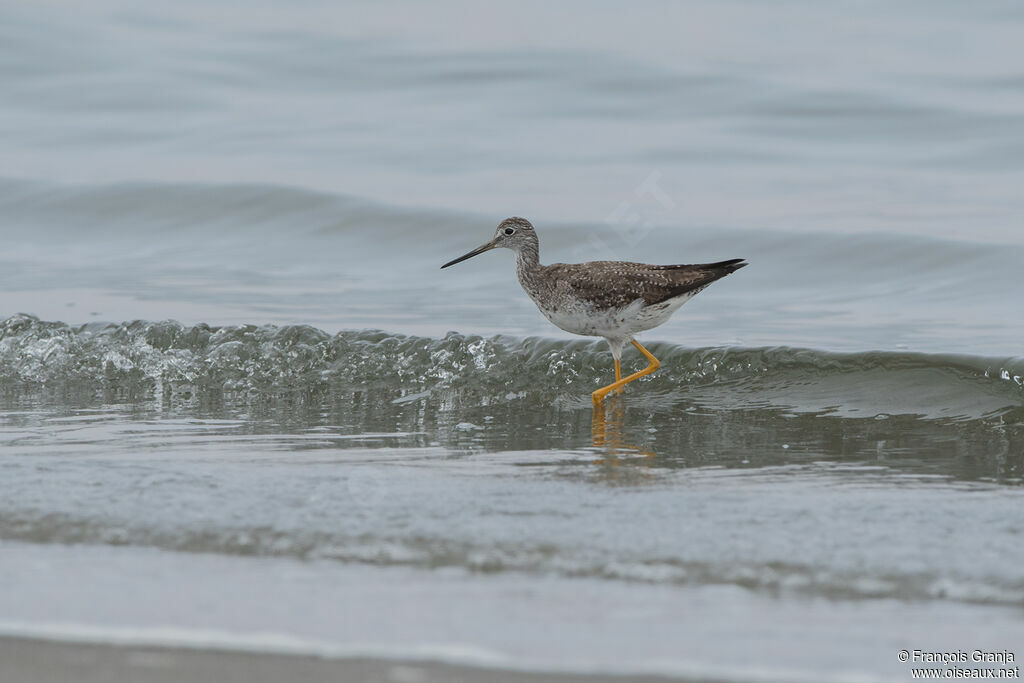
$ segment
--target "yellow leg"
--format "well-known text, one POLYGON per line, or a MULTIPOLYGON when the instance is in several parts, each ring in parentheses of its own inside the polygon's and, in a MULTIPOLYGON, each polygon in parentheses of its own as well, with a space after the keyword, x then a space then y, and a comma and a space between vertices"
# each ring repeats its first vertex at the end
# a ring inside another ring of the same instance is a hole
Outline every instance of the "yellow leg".
POLYGON ((600 404, 606 395, 613 390, 619 390, 630 382, 639 378, 655 372, 660 366, 659 362, 650 352, 633 339, 632 343, 647 359, 649 363, 648 367, 624 378, 620 378, 620 372, 618 360, 616 363, 616 382, 597 390, 592 393, 592 399, 594 404, 600 404))
MULTIPOLYGON (((615 377, 616 383, 622 379, 621 371, 621 367, 619 359, 614 359, 615 369, 615 377)), ((623 390, 621 386, 615 390, 615 394, 621 394, 623 390)))

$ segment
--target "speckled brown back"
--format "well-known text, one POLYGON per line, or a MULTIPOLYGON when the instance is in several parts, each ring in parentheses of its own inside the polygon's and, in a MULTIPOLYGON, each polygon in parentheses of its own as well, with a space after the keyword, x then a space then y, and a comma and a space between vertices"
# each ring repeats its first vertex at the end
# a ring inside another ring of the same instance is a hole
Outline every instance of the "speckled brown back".
POLYGON ((576 297, 587 301, 600 308, 623 307, 641 298, 649 305, 660 303, 695 290, 700 290, 715 281, 747 265, 742 258, 708 264, 652 265, 639 263, 612 261, 600 261, 577 264, 565 264, 559 263, 540 267, 543 279, 569 288, 576 297))

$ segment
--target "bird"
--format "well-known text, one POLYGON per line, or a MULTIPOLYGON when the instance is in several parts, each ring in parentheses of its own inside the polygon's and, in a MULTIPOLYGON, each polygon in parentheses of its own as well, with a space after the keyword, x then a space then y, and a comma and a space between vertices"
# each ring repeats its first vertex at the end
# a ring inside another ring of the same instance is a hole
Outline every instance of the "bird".
POLYGON ((619 392, 629 383, 654 372, 661 366, 659 360, 635 339, 635 335, 663 324, 684 303, 714 282, 748 265, 744 258, 701 264, 655 265, 618 261, 596 261, 570 264, 560 263, 542 265, 539 260, 539 240, 534 226, 522 217, 510 217, 500 222, 492 239, 479 247, 442 265, 444 269, 493 249, 506 248, 515 252, 516 271, 520 285, 547 319, 562 330, 577 335, 603 337, 609 345, 614 359, 615 382, 591 392, 593 403, 597 407, 611 391, 619 392), (628 341, 648 360, 648 367, 623 378, 620 363, 622 352, 628 341))

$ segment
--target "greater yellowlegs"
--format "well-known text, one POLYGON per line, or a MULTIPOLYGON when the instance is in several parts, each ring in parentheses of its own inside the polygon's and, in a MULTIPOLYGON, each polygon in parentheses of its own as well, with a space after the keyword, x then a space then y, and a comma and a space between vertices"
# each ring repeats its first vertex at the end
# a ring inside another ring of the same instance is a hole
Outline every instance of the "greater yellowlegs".
POLYGON ((592 392, 593 402, 598 405, 610 391, 618 391, 628 383, 654 372, 660 365, 659 361, 634 338, 635 334, 662 325, 681 305, 715 281, 747 265, 744 259, 732 259, 715 263, 680 265, 651 265, 631 262, 601 261, 572 264, 541 265, 539 261, 539 240, 531 223, 524 218, 512 217, 500 222, 492 240, 472 251, 441 266, 445 268, 495 248, 507 248, 516 252, 516 270, 520 284, 545 317, 558 327, 573 334, 604 337, 613 353, 616 382, 592 392), (623 348, 627 341, 633 344, 650 362, 646 368, 624 378, 621 374, 620 361, 623 348))

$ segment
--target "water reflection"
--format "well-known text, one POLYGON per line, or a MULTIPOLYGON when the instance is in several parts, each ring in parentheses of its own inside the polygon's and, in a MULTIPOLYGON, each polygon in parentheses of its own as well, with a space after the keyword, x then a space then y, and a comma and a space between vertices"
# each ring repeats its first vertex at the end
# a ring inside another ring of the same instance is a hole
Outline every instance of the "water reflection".
POLYGON ((715 385, 688 388, 687 396, 614 396, 596 409, 573 394, 531 394, 510 398, 500 389, 490 394, 475 387, 411 394, 399 387, 352 387, 337 382, 293 391, 231 392, 182 383, 155 388, 130 382, 101 382, 40 387, 0 383, 0 428, 23 430, 49 418, 95 411, 115 413, 147 433, 154 425, 176 420, 229 420, 236 435, 299 435, 294 447, 298 451, 313 447, 308 434, 328 435, 333 448, 441 448, 457 454, 528 451, 576 453, 585 446, 605 465, 629 462, 664 468, 712 467, 752 468, 827 462, 880 466, 895 471, 970 481, 989 480, 1018 485, 1024 480, 1024 408, 1006 408, 978 418, 929 419, 916 414, 848 416, 831 411, 809 411, 754 404, 749 395, 715 385))
POLYGON ((593 407, 592 422, 592 446, 601 449, 606 457, 598 462, 605 464, 616 464, 621 456, 633 458, 640 457, 654 458, 658 455, 648 448, 626 443, 624 438, 625 428, 625 402, 621 396, 616 395, 593 407))

